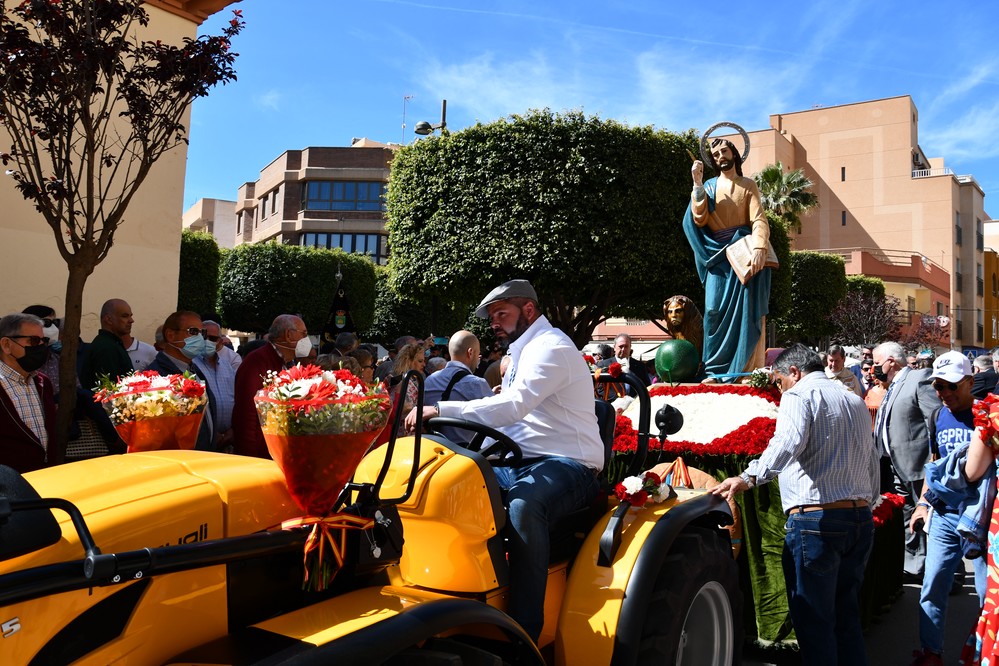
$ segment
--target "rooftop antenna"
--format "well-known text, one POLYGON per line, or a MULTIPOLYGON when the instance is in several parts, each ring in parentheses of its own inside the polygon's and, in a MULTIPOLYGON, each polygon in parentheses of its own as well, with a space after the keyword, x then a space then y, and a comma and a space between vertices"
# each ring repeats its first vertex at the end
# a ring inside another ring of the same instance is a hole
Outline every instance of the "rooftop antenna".
POLYGON ((414 98, 414 94, 409 94, 403 96, 403 111, 402 134, 402 145, 405 145, 406 141, 406 118, 407 106, 409 101, 414 98))

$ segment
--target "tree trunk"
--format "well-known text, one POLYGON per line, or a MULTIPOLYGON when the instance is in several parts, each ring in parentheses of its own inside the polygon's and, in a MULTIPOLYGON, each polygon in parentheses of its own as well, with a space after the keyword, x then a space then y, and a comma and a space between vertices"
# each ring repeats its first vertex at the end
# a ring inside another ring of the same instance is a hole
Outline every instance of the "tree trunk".
MULTIPOLYGON (((82 302, 85 284, 93 269, 86 266, 78 257, 68 264, 69 273, 66 287, 65 308, 63 315, 63 326, 60 333, 63 344, 60 360, 60 396, 57 414, 55 442, 50 444, 48 456, 50 465, 61 464, 64 460, 76 406, 77 366, 77 357, 80 345, 80 327, 82 315, 82 302)), ((83 387, 89 389, 93 387, 83 387)))

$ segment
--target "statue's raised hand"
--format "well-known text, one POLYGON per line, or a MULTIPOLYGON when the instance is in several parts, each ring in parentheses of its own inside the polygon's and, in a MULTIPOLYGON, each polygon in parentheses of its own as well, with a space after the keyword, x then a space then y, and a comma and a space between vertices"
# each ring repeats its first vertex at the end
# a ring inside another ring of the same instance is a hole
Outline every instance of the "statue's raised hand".
POLYGON ((704 168, 702 160, 695 160, 692 165, 691 171, 693 182, 695 186, 703 186, 703 176, 704 168))

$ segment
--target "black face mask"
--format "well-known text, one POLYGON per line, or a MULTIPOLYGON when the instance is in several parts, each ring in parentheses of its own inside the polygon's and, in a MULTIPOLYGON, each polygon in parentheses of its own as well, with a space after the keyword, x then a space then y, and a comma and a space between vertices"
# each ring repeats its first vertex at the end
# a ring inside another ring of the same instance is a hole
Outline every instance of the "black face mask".
POLYGON ((45 345, 29 346, 23 347, 25 353, 24 356, 15 359, 20 367, 26 372, 30 373, 35 371, 42 367, 47 361, 49 357, 49 348, 46 344, 45 345))
POLYGON ((888 382, 888 377, 881 365, 873 366, 873 374, 876 379, 883 382, 888 382))

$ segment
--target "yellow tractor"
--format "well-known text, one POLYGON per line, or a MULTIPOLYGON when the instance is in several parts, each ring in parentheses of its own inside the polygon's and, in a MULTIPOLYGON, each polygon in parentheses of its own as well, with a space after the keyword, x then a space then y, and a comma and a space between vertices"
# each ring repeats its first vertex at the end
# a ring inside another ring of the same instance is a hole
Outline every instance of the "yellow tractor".
MULTIPOLYGON (((23 474, 0 466, 0 664, 364 664, 545 664, 592 665, 683 664, 706 666, 739 663, 742 646, 741 598, 726 525, 732 521, 727 503, 703 491, 679 488, 668 501, 635 508, 605 492, 596 504, 552 528, 552 554, 547 587, 544 629, 537 646, 505 612, 508 570, 504 544, 504 499, 490 467, 520 455, 516 444, 497 431, 461 420, 477 437, 463 447, 431 433, 398 436, 399 417, 391 440, 365 457, 333 510, 374 519, 371 530, 346 530, 343 563, 327 591, 302 590, 304 528, 280 529, 282 522, 300 515, 273 461, 193 451, 169 451, 105 457, 23 474)), ((636 387, 642 405, 639 446, 630 472, 643 470, 650 423, 649 395, 634 376, 613 379, 636 387)), ((609 459, 614 426, 614 410, 596 406, 609 459)), ((431 427, 456 423, 430 420, 431 427)))

